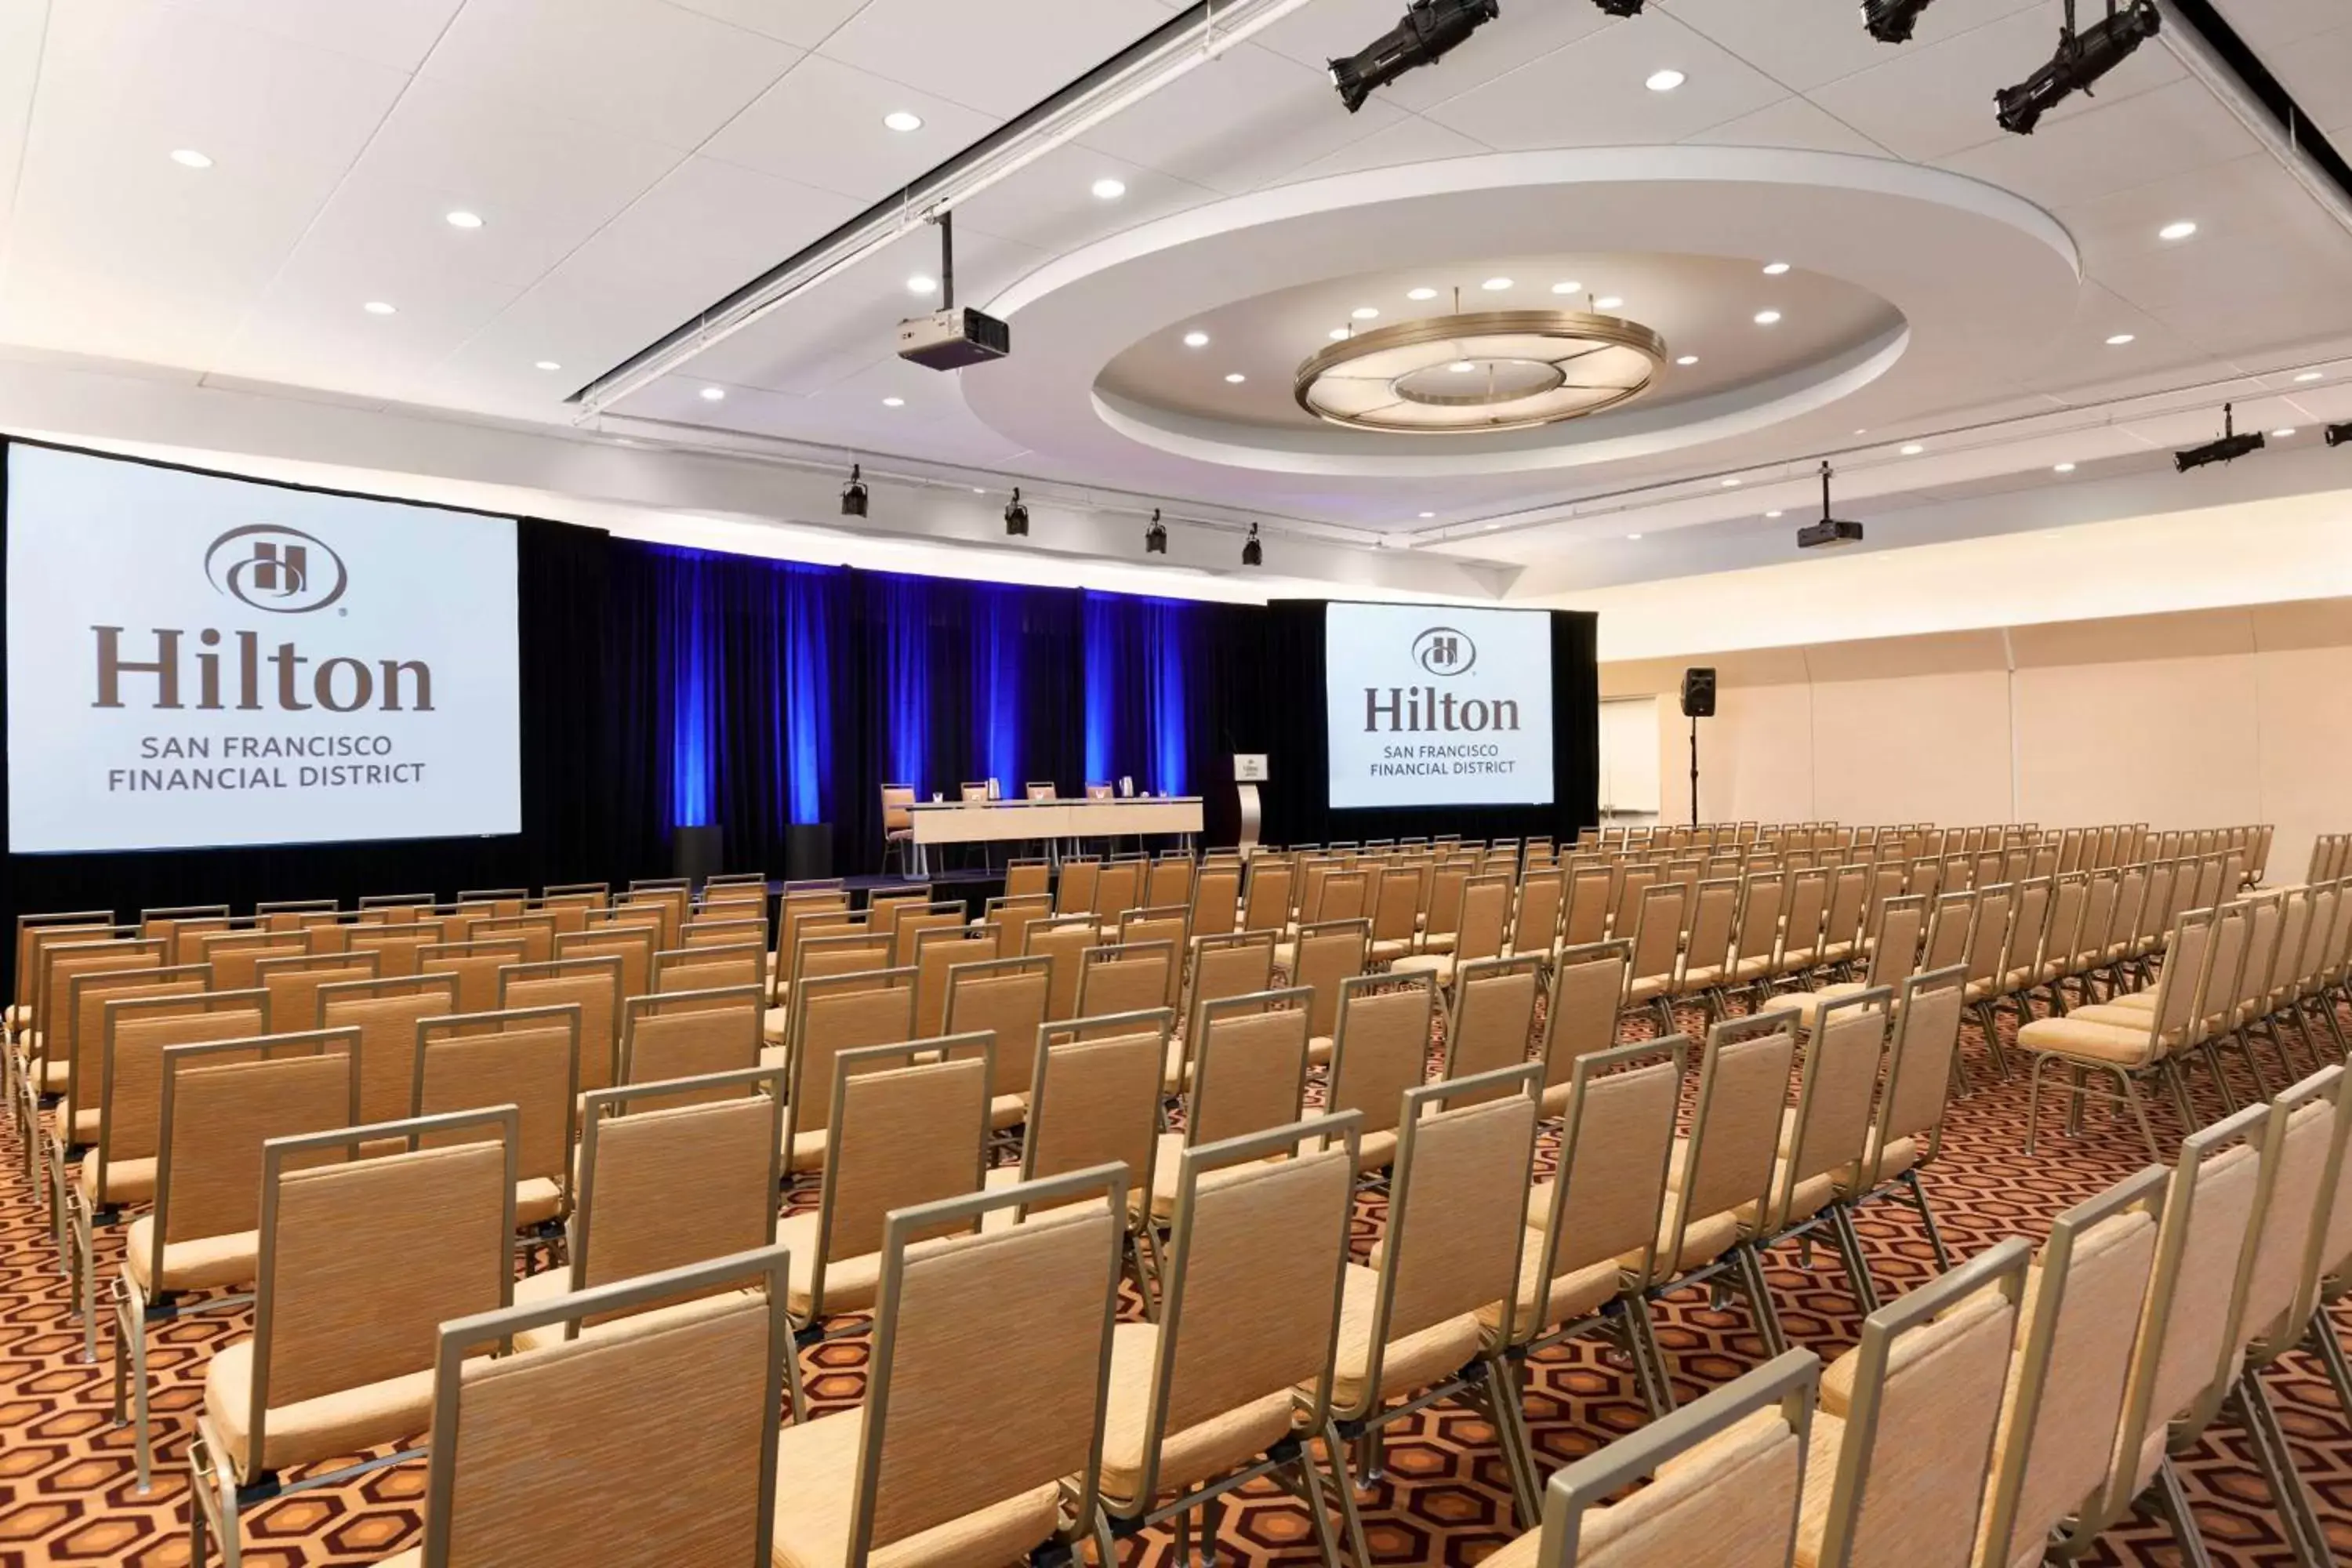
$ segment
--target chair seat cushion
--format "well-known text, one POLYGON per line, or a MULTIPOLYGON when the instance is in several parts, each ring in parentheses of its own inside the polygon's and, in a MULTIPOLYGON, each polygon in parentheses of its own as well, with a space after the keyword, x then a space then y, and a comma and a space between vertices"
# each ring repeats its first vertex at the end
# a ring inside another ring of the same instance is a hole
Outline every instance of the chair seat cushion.
POLYGON ((785 1043, 789 1008, 782 1006, 774 1006, 764 1009, 761 1028, 763 1043, 772 1046, 782 1046, 785 1043))
MULTIPOLYGON (((860 1409, 783 1427, 779 1435, 771 1560, 777 1568, 851 1568, 853 1518, 865 1411, 860 1409)), ((1059 1482, 1047 1482, 986 1508, 889 1543, 877 1545, 857 1562, 874 1568, 925 1568, 929 1565, 1019 1562, 1054 1535, 1058 1521, 1059 1482)))
POLYGON ((1440 985, 1451 984, 1455 964, 1452 954, 1438 952, 1423 952, 1406 956, 1394 962, 1391 966, 1391 973, 1426 973, 1433 975, 1440 985))
MULTIPOLYGON (((1145 1510, 1151 1500, 1140 1498, 1150 1399, 1160 1329, 1152 1323, 1120 1323, 1114 1330, 1103 1442, 1101 1492, 1108 1507, 1129 1518, 1145 1510)), ((1253 1459, 1288 1434, 1293 1421, 1294 1391, 1283 1387, 1164 1437, 1158 1479, 1163 1491, 1208 1479, 1253 1459)))
MULTIPOLYGON (((1479 1318, 1465 1313, 1390 1342, 1384 1352, 1378 1391, 1370 1390, 1367 1384, 1374 1313, 1381 1277, 1372 1269, 1350 1264, 1346 1269, 1331 1393, 1333 1410, 1343 1416, 1365 1414, 1369 1405, 1410 1394, 1449 1378, 1478 1355, 1481 1342, 1479 1318)), ((1299 1384, 1302 1407, 1311 1404, 1315 1384, 1299 1384)))
POLYGON ((831 1316, 866 1310, 874 1304, 878 1289, 881 1256, 878 1251, 856 1257, 829 1258, 826 1263, 821 1314, 812 1292, 819 1253, 820 1211, 811 1210, 777 1220, 776 1243, 788 1247, 793 1260, 788 1297, 788 1311, 794 1321, 804 1323, 818 1316, 831 1316))
POLYGON ((99 1192, 99 1169, 97 1150, 85 1152, 78 1166, 76 1180, 84 1200, 93 1207, 109 1207, 120 1205, 151 1203, 154 1195, 158 1161, 152 1157, 109 1162, 106 1172, 106 1192, 99 1192))
POLYGON ((214 1237, 194 1237, 165 1244, 161 1279, 149 1277, 153 1244, 153 1215, 145 1214, 133 1219, 126 1231, 125 1269, 141 1292, 151 1299, 160 1292, 252 1288, 257 1277, 258 1231, 249 1231, 214 1237))
POLYGON ((431 1366, 352 1389, 341 1390, 269 1408, 262 1454, 249 1455, 254 1346, 246 1339, 215 1352, 207 1369, 204 1387, 204 1410, 226 1451, 220 1456, 242 1482, 258 1468, 280 1470, 423 1436, 429 1425, 436 1374, 431 1366))
MULTIPOLYGON (((1523 1338, 1594 1312, 1617 1294, 1624 1277, 1618 1258, 1604 1259, 1555 1277, 1538 1307, 1538 1276, 1543 1265, 1544 1233, 1540 1217, 1523 1230, 1518 1281, 1517 1333, 1523 1338)), ((1481 1310, 1476 1318, 1490 1347, 1499 1342, 1502 1329, 1500 1302, 1481 1310)), ((1540 1190, 1548 1218, 1549 1183, 1540 1190)))
POLYGON ((531 1177, 517 1183, 515 1199, 515 1218, 518 1227, 539 1225, 559 1217, 565 1210, 565 1195, 560 1184, 551 1178, 531 1177))

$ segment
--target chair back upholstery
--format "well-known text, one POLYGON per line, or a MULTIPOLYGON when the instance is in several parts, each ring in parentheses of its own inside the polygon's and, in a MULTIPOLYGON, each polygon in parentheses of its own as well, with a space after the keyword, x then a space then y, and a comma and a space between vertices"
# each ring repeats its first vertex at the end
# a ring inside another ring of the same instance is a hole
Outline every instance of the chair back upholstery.
POLYGON ((1308 1024, 1310 1037, 1328 1037, 1334 1029, 1341 983, 1365 973, 1370 961, 1370 924, 1361 917, 1300 927, 1290 972, 1293 984, 1312 993, 1308 1024))
POLYGON ((1157 1152, 1162 1065, 1173 1016, 1166 1008, 1091 1020, 1083 1037, 1048 1025, 1036 1031, 1020 1173, 1022 1182, 1041 1182, 1109 1163, 1123 1164, 1137 1194, 1150 1193, 1157 1152))
POLYGON ((257 983, 257 964, 265 959, 304 955, 310 952, 308 942, 300 933, 247 929, 204 936, 193 961, 209 963, 214 967, 217 984, 227 989, 247 989, 257 983))
POLYGON ((1190 1023, 1204 1002, 1270 989, 1276 944, 1274 932, 1238 932, 1193 938, 1191 968, 1191 994, 1184 1015, 1188 1037, 1193 1031, 1190 1023))
POLYGON ((826 1316, 825 1279, 831 1263, 880 1252, 889 1214, 979 1192, 983 1184, 993 1043, 984 1037, 960 1037, 845 1050, 834 1058, 829 1138, 823 1165, 817 1256, 807 1261, 812 1320, 826 1316))
POLYGON ((1692 1224, 1766 1198, 1771 1184, 1794 1053, 1794 1014, 1784 1010, 1754 1014, 1717 1023, 1709 1029, 1703 1055, 1681 1188, 1669 1196, 1669 1219, 1661 1235, 1669 1253, 1656 1262, 1661 1275, 1671 1272, 1692 1224))
POLYGON ((1048 1017, 1058 1020, 1075 1016, 1085 954, 1100 943, 1098 924, 1091 914, 1078 914, 1032 922, 1025 931, 1024 955, 1046 958, 1050 964, 1048 1017))
POLYGON ((2341 1063, 2328 1065, 2273 1097, 2273 1147, 2266 1151, 2269 1181, 2234 1346, 2255 1366, 2267 1365, 2304 1340, 2308 1280, 2326 1231, 2327 1200, 2339 1181, 2344 1135, 2342 1104, 2346 1068, 2341 1063))
POLYGON ((787 1097, 789 1130, 794 1141, 793 1170, 814 1167, 802 1161, 798 1142, 803 1135, 829 1129, 836 1059, 843 1054, 866 1047, 901 1045, 914 1038, 914 970, 901 967, 807 979, 795 985, 791 1001, 791 1088, 787 1097))
POLYGON ((1677 985, 1714 982, 1727 964, 1742 885, 1737 878, 1705 879, 1696 885, 1687 943, 1677 973, 1677 985))
MULTIPOLYGON (((891 1545, 1078 1477, 1075 1503, 1079 1519, 1093 1518, 1123 1241, 1118 1222, 1129 1193, 1124 1172, 1099 1166, 1065 1178, 913 1207, 892 1215, 881 1242, 881 1279, 845 1561, 860 1563, 886 1555, 891 1545), (991 1210, 1055 1209, 1027 1223, 971 1235, 991 1210)), ((1047 1489, 1045 1504, 1034 1507, 1035 1536, 1015 1551, 1044 1545, 1056 1533, 1058 1509, 1047 1489)))
POLYGON ((1196 937, 1222 935, 1236 930, 1242 874, 1237 867, 1204 865, 1194 879, 1191 902, 1192 908, 1191 929, 1196 937))
MULTIPOLYGON (((1625 989, 1631 946, 1626 942, 1604 942, 1563 949, 1553 964, 1544 1041, 1547 1091, 1567 1085, 1577 1060, 1586 1055, 1609 1049, 1616 1044, 1619 1005, 1625 989)), ((1557 1114, 1558 1106, 1547 1103, 1547 1114, 1557 1114)))
POLYGON ((1165 940, 1089 949, 1081 953, 1075 1016, 1085 1017, 1141 1011, 1171 1005, 1171 985, 1180 978, 1175 972, 1178 949, 1173 942, 1165 940))
POLYGON ((1291 910, 1290 896, 1296 868, 1288 858, 1261 853, 1248 861, 1240 927, 1245 931, 1281 931, 1288 924, 1291 910))
MULTIPOLYGON (((48 1060, 67 1068, 66 1096, 69 1119, 78 1122, 100 1100, 106 1007, 116 999, 150 994, 185 994, 205 989, 213 973, 209 965, 141 965, 131 967, 87 969, 69 974, 58 996, 62 1000, 46 1024, 44 1047, 48 1060)), ((70 1125, 61 1121, 58 1130, 68 1144, 82 1142, 70 1125)))
POLYGON ((944 1016, 950 1035, 988 1034, 994 1042, 992 1098, 1026 1094, 1034 1074, 1034 1049, 1046 1019, 1051 977, 1050 961, 1034 956, 960 963, 950 972, 944 1016))
POLYGON ((118 936, 81 942, 45 941, 40 949, 41 973, 37 991, 36 1016, 40 1021, 40 1049, 47 1060, 62 1064, 73 1060, 80 1011, 72 1001, 74 985, 80 978, 133 971, 152 971, 167 966, 184 967, 184 963, 171 962, 163 940, 118 936))
POLYGON ((557 958, 547 963, 507 966, 501 970, 499 1005, 503 1010, 571 1005, 581 1010, 581 1079, 583 1091, 607 1088, 618 1079, 620 1018, 622 1012, 622 961, 616 953, 557 958))
POLYGON ((475 922, 470 933, 471 939, 478 941, 515 940, 522 943, 525 963, 544 963, 553 958, 553 942, 558 931, 557 923, 552 915, 513 913, 475 922))
POLYGON ((764 1005, 763 988, 751 985, 699 991, 674 991, 627 999, 624 1018, 618 1082, 629 1085, 746 1071, 759 1067, 764 1005))
POLYGON ((1521 881, 1510 933, 1509 951, 1515 953, 1550 953, 1558 943, 1567 889, 1567 875, 1556 868, 1539 871, 1531 868, 1521 881))
POLYGON ((1181 904, 1156 909, 1129 910, 1119 921, 1118 946, 1166 942, 1171 948, 1165 1005, 1173 1007, 1181 1002, 1183 977, 1181 961, 1189 946, 1189 910, 1181 904))
MULTIPOLYGON (((1675 1036, 1620 1046, 1578 1057, 1570 1070, 1556 1173, 1550 1184, 1541 1257, 1543 1277, 1553 1282, 1638 1253, 1642 1267, 1623 1271, 1641 1280, 1653 1276, 1688 1040, 1675 1036)), ((1549 1327, 1549 1289, 1536 1295, 1539 1309, 1534 1320, 1521 1318, 1516 1306, 1504 1338, 1509 1343, 1525 1343, 1549 1327)))
POLYGON ((1097 871, 1092 910, 1108 924, 1115 924, 1128 910, 1140 906, 1143 880, 1148 863, 1133 859, 1117 858, 1103 863, 1097 871))
POLYGON ((1927 920, 1927 904, 1925 899, 1906 895, 1888 898, 1880 907, 1876 935, 1872 949, 1865 982, 1872 987, 1898 985, 1914 972, 1927 920))
POLYGON ((1190 1044, 1195 1071, 1187 1092, 1184 1139, 1187 1147, 1248 1136, 1298 1120, 1302 1114, 1307 1066, 1307 1004, 1309 994, 1300 987, 1226 999, 1204 1005, 1200 1015, 1201 1037, 1190 1044))
POLYGON ((646 994, 652 989, 651 978, 656 935, 650 926, 592 924, 580 932, 559 932, 552 946, 556 960, 610 956, 619 960, 621 996, 646 994))
POLYGON ((1819 1210, 1819 1202, 1801 1206, 1796 1200, 1809 1184, 1826 1184, 1832 1173, 1864 1159, 1886 1045, 1893 991, 1881 987, 1838 998, 1821 1007, 1805 1049, 1798 1100, 1768 1214, 1782 1224, 1819 1210))
POLYGON ((495 941, 443 942, 423 946, 417 952, 417 973, 424 974, 451 974, 457 980, 457 1004, 459 1011, 471 1014, 496 1012, 500 968, 527 962, 524 944, 519 938, 495 941))
MULTIPOLYGON (((1051 899, 1051 865, 1043 858, 1018 858, 1008 862, 1005 876, 1005 898, 1019 899, 1042 896, 1051 899)), ((1033 794, 1030 798, 1053 799, 1052 784, 1042 785, 1048 793, 1041 796, 1033 794)), ((1041 786, 1032 785, 1033 790, 1041 786)))
POLYGON ((1556 1473, 1549 1487, 1538 1559, 1544 1568, 1653 1568, 1704 1561, 1715 1568, 1786 1568, 1794 1557, 1820 1363, 1812 1352, 1795 1349, 1556 1473), (1655 1478, 1627 1497, 1629 1484, 1655 1478))
POLYGON ((348 952, 308 954, 264 959, 256 965, 257 984, 271 996, 271 1017, 282 1027, 294 1030, 320 1027, 319 993, 323 986, 340 982, 379 978, 380 952, 348 952))
POLYGON ((1362 1139, 1397 1130, 1406 1092, 1425 1081, 1427 1052, 1436 1012, 1434 978, 1424 972, 1353 976, 1341 983, 1326 1109, 1360 1113, 1362 1139))
POLYGON ((1533 954, 1512 958, 1491 958, 1458 963, 1454 973, 1454 1004, 1446 1037, 1443 1076, 1450 1079, 1484 1077, 1499 1069, 1517 1067, 1528 1061, 1545 964, 1543 957, 1533 954))
POLYGON ((520 1115, 514 1155, 521 1180, 552 1183, 562 1207, 568 1207, 578 1098, 579 1013, 566 1005, 423 1019, 417 1026, 418 1045, 411 1108, 412 1118, 430 1118, 489 1107, 513 1106, 520 1115))
POLYGON ((1878 1563, 1967 1564, 1977 1537, 1987 1461, 2001 1407, 2017 1316, 2030 1258, 2027 1243, 2014 1237, 1865 1318, 1842 1415, 1845 1427, 1822 1513, 1818 1562, 1824 1565, 1878 1563))
POLYGON ((1629 979, 1635 984, 1644 981, 1669 982, 1675 972, 1689 893, 1680 883, 1663 883, 1645 889, 1633 910, 1629 979))
POLYGON ((920 1037, 940 1034, 944 1024, 950 972, 957 967, 1000 958, 1001 929, 992 925, 947 924, 916 931, 911 949, 905 942, 907 921, 902 921, 899 952, 906 954, 916 971, 916 1031, 920 1037))
MULTIPOLYGON (((1055 911, 1058 915, 1097 912, 1096 894, 1103 863, 1097 856, 1066 858, 1061 864, 1055 893, 1055 911)), ((1115 917, 1118 910, 1106 911, 1115 917)))
MULTIPOLYGON (((18 916, 11 994, 12 1005, 37 1017, 37 1002, 39 978, 43 971, 42 952, 48 943, 93 941, 114 934, 112 910, 82 910, 25 914, 18 916)), ((164 937, 169 953, 168 933, 145 931, 142 924, 140 934, 164 937)))
POLYGON ((893 906, 887 918, 893 940, 892 961, 898 965, 916 965, 920 940, 926 932, 937 931, 964 931, 967 928, 964 908, 959 901, 945 900, 923 903, 901 902, 893 906))
MULTIPOLYGON (((1884 1163, 1901 1140, 1926 1140, 1929 1146, 1923 1161, 1938 1147, 1958 1045, 1965 994, 1965 972, 1957 965, 1912 976, 1905 982, 1892 1033, 1885 1079, 1881 1089, 1877 1120, 1871 1144, 1884 1163)), ((1866 1173, 1865 1185, 1874 1184, 1875 1176, 1866 1173)))
POLYGON ((154 1160, 159 1156, 165 1048, 176 1046, 256 1037, 268 1033, 269 998, 264 991, 207 992, 200 988, 192 992, 167 991, 141 993, 111 999, 104 1009, 98 1079, 97 1188, 103 1203, 111 1192, 112 1166, 124 1162, 154 1160))
POLYGON ((1608 863, 1571 862, 1567 906, 1562 923, 1561 941, 1570 946, 1587 946, 1606 937, 1613 872, 1608 863))
POLYGON ((1042 891, 1021 895, 1010 895, 990 900, 984 910, 982 923, 995 925, 1000 931, 1000 951, 1005 957, 1018 956, 1026 952, 1026 932, 1032 924, 1053 918, 1051 895, 1042 891))
POLYGON ((1455 937, 1454 954, 1458 963, 1496 956, 1504 951, 1513 890, 1513 877, 1507 872, 1485 873, 1465 880, 1461 889, 1459 915, 1454 924, 1455 937))
POLYGON ((655 993, 701 991, 762 985, 765 979, 766 949, 763 939, 723 945, 684 947, 656 952, 653 963, 652 988, 655 993))
POLYGON ((370 1123, 404 1119, 411 1110, 420 1021, 457 1012, 457 977, 446 973, 327 983, 320 987, 316 1000, 319 1028, 356 1031, 359 1104, 353 1121, 370 1123))
POLYGON ((1965 963, 1969 952, 1969 939, 1975 923, 1977 895, 1971 890, 1948 890, 1933 904, 1933 915, 1920 968, 1924 970, 1937 970, 1965 963))

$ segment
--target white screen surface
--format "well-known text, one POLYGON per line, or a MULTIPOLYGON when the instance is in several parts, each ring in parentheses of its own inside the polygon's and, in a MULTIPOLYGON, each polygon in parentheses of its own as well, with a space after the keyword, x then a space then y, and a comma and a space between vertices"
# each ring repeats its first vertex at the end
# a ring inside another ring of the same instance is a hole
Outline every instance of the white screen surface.
POLYGON ((7 449, 7 663, 10 850, 31 853, 506 834, 520 828, 515 523, 507 520, 286 488, 16 443, 7 449))
POLYGON ((1327 607, 1326 647, 1329 804, 1334 808, 1553 803, 1550 628, 1548 612, 1335 603, 1327 607))

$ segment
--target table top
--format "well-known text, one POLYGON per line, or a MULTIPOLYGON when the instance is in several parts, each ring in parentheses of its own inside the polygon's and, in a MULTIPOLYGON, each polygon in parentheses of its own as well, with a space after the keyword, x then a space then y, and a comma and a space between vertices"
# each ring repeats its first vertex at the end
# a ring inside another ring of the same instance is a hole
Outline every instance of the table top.
POLYGON ((1035 800, 1010 797, 994 800, 964 800, 917 801, 909 804, 908 810, 932 811, 950 809, 1041 807, 1045 808, 1097 807, 1129 805, 1201 804, 1202 796, 1136 795, 1121 797, 1063 797, 1035 800))

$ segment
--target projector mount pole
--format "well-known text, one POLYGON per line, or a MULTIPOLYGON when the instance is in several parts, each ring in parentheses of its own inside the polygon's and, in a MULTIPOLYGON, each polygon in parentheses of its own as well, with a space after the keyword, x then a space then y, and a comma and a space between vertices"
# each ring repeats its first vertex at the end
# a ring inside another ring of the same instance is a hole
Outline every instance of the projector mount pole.
POLYGON ((941 310, 949 310, 954 308, 954 285, 952 243, 952 207, 942 211, 932 220, 940 229, 941 247, 941 310))

